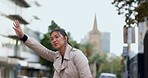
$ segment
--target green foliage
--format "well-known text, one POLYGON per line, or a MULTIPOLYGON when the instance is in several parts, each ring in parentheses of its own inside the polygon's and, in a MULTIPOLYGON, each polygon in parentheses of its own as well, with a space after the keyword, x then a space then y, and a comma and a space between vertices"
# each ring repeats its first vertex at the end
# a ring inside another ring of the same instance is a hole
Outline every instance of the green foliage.
POLYGON ((137 5, 138 5, 138 1, 136 0, 115 0, 112 2, 113 6, 114 4, 117 9, 119 15, 124 15, 125 17, 125 22, 126 22, 125 26, 131 26, 135 24, 137 24, 137 20, 135 20, 136 12, 135 10, 134 10, 137 5))
POLYGON ((58 26, 52 19, 51 24, 48 28, 48 33, 49 33, 53 30, 57 28, 60 28, 60 26, 58 26))
POLYGON ((121 78, 121 58, 120 58, 116 57, 118 58, 113 59, 112 63, 113 61, 113 69, 115 70, 112 72, 116 74, 118 78, 121 78))
POLYGON ((81 49, 84 53, 86 56, 87 57, 89 58, 93 52, 92 45, 93 44, 87 43, 86 44, 82 44, 80 48, 81 48, 81 49))
POLYGON ((106 61, 106 56, 104 55, 102 55, 98 53, 94 53, 89 57, 90 63, 94 63, 99 64, 107 62, 106 61))
POLYGON ((93 50, 93 47, 91 43, 87 43, 85 44, 81 45, 80 49, 82 50, 89 60, 89 64, 91 65, 92 64, 96 64, 96 68, 97 74, 96 72, 96 77, 99 77, 100 73, 105 72, 109 72, 110 73, 113 68, 113 73, 115 73, 116 74, 118 78, 121 78, 121 61, 120 57, 114 57, 107 59, 108 57, 106 53, 101 53, 93 50))
POLYGON ((140 0, 114 0, 112 3, 117 9, 119 15, 124 15, 125 17, 125 22, 126 22, 125 26, 128 26, 126 27, 131 26, 137 24, 139 23, 137 22, 141 22, 144 21, 145 16, 146 17, 148 17, 148 2, 146 2, 146 1, 141 3, 140 0))
POLYGON ((68 38, 69 36, 69 41, 70 43, 69 44, 74 47, 78 49, 80 49, 80 45, 81 46, 78 42, 77 44, 77 41, 73 40, 71 36, 71 33, 69 32, 67 32, 68 38))
POLYGON ((72 46, 78 49, 80 48, 80 44, 73 40, 70 40, 70 42, 71 46, 72 46))
MULTIPOLYGON (((147 17, 148 18, 148 2, 143 2, 145 3, 141 3, 139 6, 135 8, 135 11, 138 12, 138 13, 135 18, 136 20, 140 22, 144 21, 145 17, 147 17)), ((147 19, 147 20, 148 20, 148 19, 147 19)))
POLYGON ((103 72, 109 73, 113 73, 117 75, 117 78, 121 78, 121 59, 118 57, 116 57, 111 60, 113 61, 110 61, 106 60, 106 61, 100 64, 100 67, 97 71, 97 76, 98 76, 103 72))

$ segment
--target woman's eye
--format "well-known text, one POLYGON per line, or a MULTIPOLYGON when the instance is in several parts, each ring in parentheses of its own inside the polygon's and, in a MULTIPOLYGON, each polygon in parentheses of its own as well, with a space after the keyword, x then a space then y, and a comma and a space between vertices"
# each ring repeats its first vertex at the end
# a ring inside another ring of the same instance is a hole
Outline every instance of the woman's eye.
POLYGON ((57 35, 55 36, 50 38, 51 42, 52 41, 55 39, 59 38, 59 36, 57 35))
POLYGON ((53 39, 54 38, 49 39, 52 41, 53 39))
POLYGON ((55 36, 55 38, 58 38, 60 36, 55 36))

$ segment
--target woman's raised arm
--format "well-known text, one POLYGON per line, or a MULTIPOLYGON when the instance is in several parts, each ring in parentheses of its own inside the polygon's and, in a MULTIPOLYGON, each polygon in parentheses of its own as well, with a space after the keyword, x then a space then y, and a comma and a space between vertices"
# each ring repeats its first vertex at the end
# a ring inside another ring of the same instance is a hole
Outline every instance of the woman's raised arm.
POLYGON ((13 24, 13 28, 15 31, 18 37, 19 38, 23 41, 26 46, 33 50, 40 56, 48 60, 53 62, 54 61, 54 57, 56 53, 55 52, 48 49, 42 45, 38 42, 33 39, 26 36, 23 31, 18 20, 15 20, 13 24))

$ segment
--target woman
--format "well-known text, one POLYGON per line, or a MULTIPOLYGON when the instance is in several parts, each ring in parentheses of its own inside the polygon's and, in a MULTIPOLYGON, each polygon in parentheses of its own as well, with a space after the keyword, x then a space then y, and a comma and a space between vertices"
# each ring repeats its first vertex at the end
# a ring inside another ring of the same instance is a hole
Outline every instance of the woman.
POLYGON ((57 52, 54 52, 46 48, 39 43, 25 35, 22 30, 21 28, 18 20, 15 20, 13 24, 14 25, 13 29, 14 29, 17 35, 24 43, 27 46, 33 50, 40 56, 52 62, 55 70, 53 78, 92 78, 92 77, 89 66, 88 61, 88 60, 84 54, 79 49, 73 48, 73 47, 69 45, 68 41, 68 37, 64 30, 62 29, 57 29, 52 31, 50 35, 51 42, 52 46, 58 50, 57 52))

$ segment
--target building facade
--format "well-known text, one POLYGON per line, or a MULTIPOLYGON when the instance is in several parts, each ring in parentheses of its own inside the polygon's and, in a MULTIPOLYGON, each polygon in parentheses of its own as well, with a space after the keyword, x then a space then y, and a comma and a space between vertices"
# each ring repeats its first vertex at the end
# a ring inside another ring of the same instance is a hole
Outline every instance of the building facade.
POLYGON ((108 32, 102 32, 98 29, 97 20, 96 16, 95 16, 93 25, 93 29, 90 31, 88 33, 81 41, 82 44, 89 43, 91 43, 93 48, 94 53, 95 52, 102 53, 109 53, 110 51, 110 33, 108 32))
POLYGON ((31 8, 31 5, 29 5, 33 2, 36 2, 36 0, 0 0, 1 9, 0 10, 0 47, 0 78, 17 78, 18 75, 24 75, 32 77, 36 77, 39 78, 40 76, 39 72, 43 72, 47 70, 47 67, 44 66, 39 63, 39 56, 38 56, 30 49, 23 44, 23 42, 18 39, 12 27, 13 23, 15 19, 18 19, 21 25, 24 32, 28 35, 32 37, 38 41, 40 41, 40 36, 39 38, 40 32, 37 32, 33 31, 26 26, 32 23, 27 21, 30 21, 32 17, 24 17, 26 16, 25 13, 27 9, 27 8, 31 8))
POLYGON ((94 21, 93 28, 88 34, 88 42, 92 44, 93 49, 98 52, 102 52, 102 47, 101 43, 102 39, 102 35, 100 31, 98 29, 97 24, 97 20, 95 15, 94 21))
POLYGON ((105 53, 110 53, 110 33, 108 32, 102 32, 102 51, 105 53))

